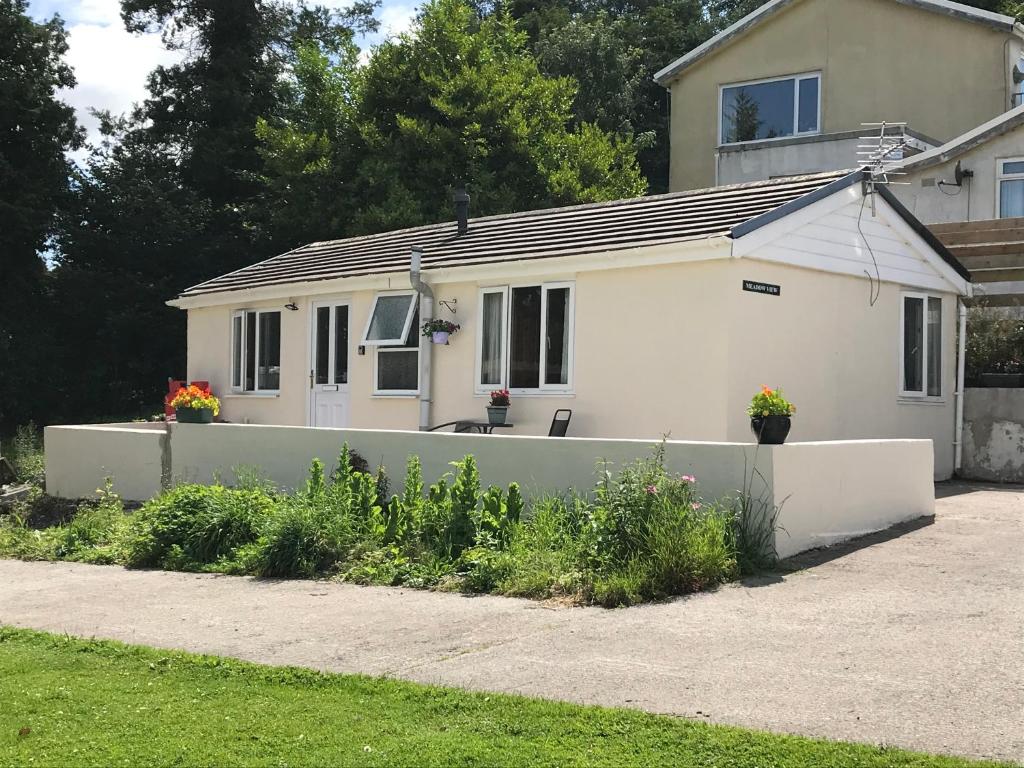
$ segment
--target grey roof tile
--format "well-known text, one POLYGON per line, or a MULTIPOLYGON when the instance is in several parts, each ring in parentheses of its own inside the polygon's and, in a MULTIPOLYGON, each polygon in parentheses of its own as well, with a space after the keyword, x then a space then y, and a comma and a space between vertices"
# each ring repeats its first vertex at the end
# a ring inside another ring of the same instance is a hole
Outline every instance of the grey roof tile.
POLYGON ((186 289, 181 298, 274 285, 403 272, 409 269, 410 249, 414 244, 423 247, 423 270, 609 252, 730 234, 732 228, 815 192, 850 174, 848 170, 669 194, 470 219, 468 233, 459 236, 454 221, 354 238, 312 243, 186 289))

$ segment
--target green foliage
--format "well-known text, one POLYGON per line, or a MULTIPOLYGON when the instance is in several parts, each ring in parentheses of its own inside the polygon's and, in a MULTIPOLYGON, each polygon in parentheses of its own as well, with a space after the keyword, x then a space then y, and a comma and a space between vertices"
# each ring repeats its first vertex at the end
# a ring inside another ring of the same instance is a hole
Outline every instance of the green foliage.
POLYGON ((276 506, 276 500, 261 489, 240 490, 220 486, 180 485, 145 504, 132 518, 124 539, 124 563, 130 567, 159 567, 194 570, 229 558, 240 548, 255 541, 258 532, 276 506))
POLYGON ((968 312, 965 377, 969 383, 977 383, 982 373, 1024 373, 1024 312, 1019 308, 1006 308, 980 306, 970 308, 968 312))
POLYGON ((790 416, 796 412, 796 407, 785 398, 781 387, 773 390, 766 386, 762 386, 762 391, 754 395, 747 410, 748 416, 752 417, 765 416, 790 416))
POLYGON ((75 559, 178 570, 210 570, 273 577, 336 577, 357 583, 415 586, 623 605, 706 589, 731 578, 757 561, 765 542, 774 544, 774 517, 766 529, 740 502, 706 503, 700 501, 693 476, 671 474, 664 465, 664 447, 614 473, 602 463, 593 494, 540 497, 528 505, 518 484, 484 487, 473 455, 452 463, 451 470, 427 488, 418 457, 409 456, 402 492, 383 502, 390 482, 382 466, 374 472, 345 444, 331 473, 318 458, 312 461, 305 486, 291 494, 276 493, 255 479, 240 487, 181 485, 161 495, 127 518, 109 486, 98 503, 83 510, 67 525, 36 532, 19 519, 0 526, 0 553, 28 559, 75 559))
POLYGON ((40 397, 40 385, 52 377, 53 363, 48 354, 51 328, 48 324, 49 284, 45 262, 40 256, 55 233, 56 214, 68 203, 70 166, 66 153, 80 148, 83 136, 70 106, 58 99, 59 91, 76 85, 72 70, 63 59, 68 47, 66 30, 59 15, 38 23, 29 16, 27 0, 0 0, 0 91, 3 108, 0 112, 0 311, 0 435, 27 418, 43 419, 47 402, 40 397))
POLYGON ((463 0, 432 0, 424 6, 413 30, 376 48, 359 83, 358 117, 365 150, 360 165, 367 203, 353 222, 357 231, 375 231, 451 219, 450 201, 438 188, 465 182, 471 186, 474 214, 483 215, 576 202, 607 200, 641 194, 646 187, 635 161, 635 150, 629 137, 617 138, 589 124, 587 128, 573 127, 572 104, 577 86, 571 79, 543 76, 527 46, 527 38, 507 15, 495 14, 482 19, 463 0))
POLYGON ((8 450, 3 452, 3 456, 9 460, 14 470, 17 482, 30 484, 41 489, 45 481, 45 457, 41 437, 41 432, 32 422, 17 428, 8 450))

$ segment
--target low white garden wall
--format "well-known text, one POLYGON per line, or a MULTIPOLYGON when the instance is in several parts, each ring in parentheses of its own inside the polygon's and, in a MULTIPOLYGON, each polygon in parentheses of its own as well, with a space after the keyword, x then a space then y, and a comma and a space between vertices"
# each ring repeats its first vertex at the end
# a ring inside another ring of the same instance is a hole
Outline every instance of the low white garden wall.
MULTIPOLYGON (((331 471, 344 442, 374 466, 384 463, 396 491, 400 488, 408 455, 420 456, 425 481, 434 482, 465 454, 475 455, 484 485, 518 482, 527 495, 593 487, 598 464, 607 460, 611 471, 650 453, 657 444, 653 441, 501 436, 371 430, 340 430, 275 426, 223 424, 205 425, 169 424, 166 431, 159 425, 58 426, 46 428, 47 491, 68 498, 91 497, 109 475, 124 499, 142 500, 155 496, 164 485, 186 482, 233 482, 236 468, 251 467, 283 489, 303 486, 311 459, 320 458, 331 471)), ((754 497, 783 506, 775 546, 782 557, 877 530, 934 512, 932 443, 926 440, 884 440, 792 444, 783 446, 669 441, 665 445, 666 464, 671 471, 696 475, 702 494, 710 499, 750 490, 754 497)))

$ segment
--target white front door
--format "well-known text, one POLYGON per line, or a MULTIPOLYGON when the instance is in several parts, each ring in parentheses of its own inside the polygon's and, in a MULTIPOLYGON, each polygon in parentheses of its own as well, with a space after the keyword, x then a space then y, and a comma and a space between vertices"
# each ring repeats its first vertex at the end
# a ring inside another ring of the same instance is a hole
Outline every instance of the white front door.
POLYGON ((314 302, 312 309, 313 314, 311 339, 310 402, 310 425, 316 427, 347 427, 350 422, 349 355, 349 306, 346 301, 314 302))

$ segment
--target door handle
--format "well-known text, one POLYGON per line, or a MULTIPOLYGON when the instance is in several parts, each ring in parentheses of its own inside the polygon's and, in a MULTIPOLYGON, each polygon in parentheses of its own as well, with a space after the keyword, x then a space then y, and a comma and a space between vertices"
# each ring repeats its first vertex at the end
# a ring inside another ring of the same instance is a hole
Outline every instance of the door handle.
POLYGON ((314 387, 314 372, 311 368, 309 375, 309 387, 311 391, 314 387))

